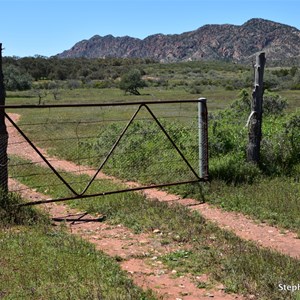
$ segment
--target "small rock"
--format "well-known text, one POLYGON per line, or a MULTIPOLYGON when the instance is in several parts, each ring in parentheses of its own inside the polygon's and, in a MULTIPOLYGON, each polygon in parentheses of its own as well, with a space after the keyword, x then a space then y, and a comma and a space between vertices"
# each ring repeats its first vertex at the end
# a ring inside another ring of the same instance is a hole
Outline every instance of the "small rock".
POLYGON ((153 232, 155 234, 157 234, 161 232, 159 229, 154 229, 153 232))
POLYGON ((176 241, 180 241, 181 239, 180 235, 176 235, 172 238, 176 241))
POLYGON ((226 289, 224 285, 223 284, 219 284, 216 288, 219 290, 225 290, 226 289))
POLYGON ((178 272, 176 270, 172 270, 171 272, 172 274, 176 274, 178 272))

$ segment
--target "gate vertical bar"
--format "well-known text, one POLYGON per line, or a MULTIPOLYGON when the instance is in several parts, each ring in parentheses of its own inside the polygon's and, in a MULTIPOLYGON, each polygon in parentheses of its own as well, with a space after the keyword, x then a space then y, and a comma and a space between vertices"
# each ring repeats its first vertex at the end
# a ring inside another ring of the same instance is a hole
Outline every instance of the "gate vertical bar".
POLYGON ((199 150, 199 177, 201 178, 208 179, 208 128, 207 107, 207 99, 205 98, 199 98, 198 107, 198 128, 199 150))
MULTIPOLYGON (((2 192, 7 193, 8 191, 8 175, 7 164, 8 160, 7 156, 8 136, 8 134, 5 122, 5 108, 1 107, 3 108, 0 108, 0 188, 2 192)), ((2 68, 2 43, 0 43, 0 105, 5 105, 5 93, 4 78, 2 68)))

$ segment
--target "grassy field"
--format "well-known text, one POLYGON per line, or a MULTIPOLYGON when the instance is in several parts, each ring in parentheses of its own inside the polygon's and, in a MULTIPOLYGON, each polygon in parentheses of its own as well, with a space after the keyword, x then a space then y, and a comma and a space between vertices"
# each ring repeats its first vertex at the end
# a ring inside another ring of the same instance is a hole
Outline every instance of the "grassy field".
MULTIPOLYGON (((100 103, 111 102, 148 101, 171 100, 195 100, 201 97, 207 98, 209 102, 209 109, 212 110, 223 108, 238 96, 239 91, 235 91, 225 90, 224 88, 216 87, 208 88, 204 89, 202 93, 198 94, 192 94, 180 87, 171 89, 167 89, 162 87, 151 87, 141 90, 141 96, 131 95, 124 95, 124 92, 117 88, 112 88, 100 89, 90 88, 68 89, 62 89, 57 100, 54 99, 50 92, 43 98, 42 103, 52 104, 69 103, 100 103)), ((39 99, 29 91, 25 91, 23 92, 8 92, 8 96, 6 102, 7 105, 12 104, 38 104, 39 99)))
POLYGON ((94 246, 67 233, 64 227, 51 227, 49 217, 32 208, 16 209, 12 204, 20 203, 20 199, 16 196, 10 194, 9 199, 1 197, 0 206, 0 295, 0 299, 101 299, 156 299, 151 292, 144 292, 133 284, 119 267, 116 261, 101 252, 95 250, 94 246))
MULTIPOLYGON (((283 173, 272 176, 260 176, 258 170, 250 166, 241 164, 240 160, 230 155, 222 155, 221 151, 218 156, 211 158, 211 174, 224 174, 211 182, 210 186, 205 188, 205 200, 227 209, 236 210, 248 214, 255 218, 298 231, 300 222, 299 218, 300 212, 299 202, 300 194, 298 182, 299 172, 296 164, 292 177, 285 177, 283 173), (256 194, 255 201, 248 195, 256 194), (242 181, 242 185, 231 184, 242 181), (225 182, 223 177, 229 178, 225 182)), ((24 110, 18 112, 22 114, 20 124, 24 124, 23 128, 38 145, 47 149, 51 154, 83 164, 98 166, 101 160, 93 158, 107 152, 136 108, 125 108, 102 109, 88 108, 58 110, 52 109, 24 110), (40 126, 24 126, 32 123, 43 124, 40 126), (93 122, 92 126, 83 122, 93 122), (89 137, 84 139, 80 137, 89 137)), ((166 140, 157 138, 159 133, 150 129, 154 125, 146 123, 147 129, 143 128, 130 136, 126 136, 120 146, 119 152, 115 153, 106 169, 108 173, 120 176, 126 179, 137 180, 154 183, 166 180, 180 178, 192 179, 188 173, 179 173, 180 169, 186 168, 180 162, 173 164, 176 153, 166 148, 166 140), (157 149, 169 154, 157 161, 157 149), (145 134, 149 131, 147 138, 145 143, 145 134)), ((157 114, 171 121, 168 130, 196 169, 198 163, 196 105, 181 105, 169 107, 163 105, 154 109, 157 114), (177 122, 183 114, 188 115, 187 121, 189 125, 184 127, 172 123, 177 122)), ((86 103, 93 102, 130 101, 152 100, 151 96, 124 96, 120 90, 112 89, 79 89, 77 90, 63 90, 59 103, 66 103, 79 102, 86 103)), ((238 92, 217 89, 208 97, 214 104, 213 108, 208 100, 208 108, 213 110, 228 106, 232 99, 238 97, 238 92)), ((232 127, 233 121, 228 115, 228 127, 221 128, 220 134, 234 140, 238 145, 242 134, 246 139, 247 135, 243 119, 240 127, 232 127)), ((181 89, 183 96, 176 90, 161 90, 161 99, 190 99, 192 96, 181 89)), ((288 108, 289 112, 298 110, 300 95, 299 91, 281 91, 282 95, 292 99, 288 108)), ((34 103, 35 98, 20 98, 27 93, 23 92, 18 96, 14 93, 10 93, 7 102, 16 103, 34 103)), ((182 186, 172 191, 188 196, 199 197, 198 190, 190 186, 182 186)), ((265 127, 268 135, 276 134, 274 121, 265 127)), ((210 144, 215 144, 220 147, 212 129, 210 138, 210 144)), ((153 88, 148 94, 155 94, 158 90, 153 88)), ((54 103, 50 98, 49 103, 54 103)))
MULTIPOLYGON (((177 275, 188 273, 196 275, 207 274, 211 276, 211 283, 199 284, 199 288, 208 286, 216 281, 224 284, 228 292, 256 295, 257 299, 297 299, 298 293, 283 293, 278 290, 278 284, 285 282, 298 282, 300 268, 299 261, 277 253, 259 248, 252 243, 243 241, 227 231, 223 231, 203 219, 198 213, 192 212, 181 206, 175 205, 170 207, 165 203, 145 199, 142 195, 134 193, 113 195, 69 202, 70 206, 96 214, 100 213, 106 215, 107 222, 114 224, 123 224, 137 232, 152 232, 153 228, 157 228, 163 233, 163 240, 166 245, 170 243, 177 243, 181 245, 192 245, 191 249, 187 246, 186 250, 176 251, 160 258, 171 269, 177 270, 177 275)), ((41 186, 38 191, 43 192, 45 188, 42 183, 46 181, 52 187, 46 192, 54 197, 61 197, 69 194, 50 173, 42 177, 23 177, 23 183, 33 187, 41 186)), ((91 187, 91 192, 108 190, 117 187, 115 183, 105 180, 97 180, 91 187)), ((66 173, 65 178, 71 182, 77 182, 78 189, 82 188, 87 178, 66 173)), ((32 170, 26 170, 22 169, 16 170, 16 174, 28 172, 42 173, 41 167, 31 165, 32 170)), ((56 243, 56 238, 66 238, 62 233, 54 233, 49 235, 55 240, 50 243, 56 243)), ((73 242, 72 238, 67 238, 63 244, 55 253, 59 252, 67 247, 69 239, 73 242)))

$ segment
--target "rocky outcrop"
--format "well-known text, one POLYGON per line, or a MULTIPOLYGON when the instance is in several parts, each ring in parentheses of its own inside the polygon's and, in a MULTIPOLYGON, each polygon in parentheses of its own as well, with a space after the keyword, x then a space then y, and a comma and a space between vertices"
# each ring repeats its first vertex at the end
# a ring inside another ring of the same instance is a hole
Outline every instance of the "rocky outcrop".
POLYGON ((252 19, 240 26, 227 24, 223 25, 206 25, 201 27, 196 30, 179 34, 169 35, 157 34, 149 36, 142 40, 140 39, 127 36, 121 37, 116 37, 109 35, 103 37, 96 35, 90 39, 81 41, 75 44, 72 48, 57 55, 62 58, 72 57, 103 58, 109 57, 150 58, 165 62, 196 60, 226 59, 230 60, 241 61, 248 60, 258 52, 262 51, 266 52, 268 60, 280 60, 293 57, 300 57, 300 32, 297 28, 275 22, 262 19, 252 19))

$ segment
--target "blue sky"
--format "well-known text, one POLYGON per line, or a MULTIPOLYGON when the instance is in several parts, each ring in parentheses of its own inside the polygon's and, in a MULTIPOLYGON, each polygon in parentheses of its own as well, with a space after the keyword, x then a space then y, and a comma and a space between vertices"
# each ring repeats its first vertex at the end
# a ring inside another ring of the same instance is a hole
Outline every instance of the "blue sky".
POLYGON ((88 39, 97 34, 103 36, 109 34, 116 36, 128 35, 133 37, 142 38, 155 33, 174 34, 194 30, 206 24, 231 24, 240 25, 252 18, 262 18, 290 25, 300 29, 300 0, 179 0, 130 0, 41 0, 0 0, 1 21, 0 30, 0 42, 4 46, 3 56, 32 56, 37 55, 51 56, 70 48, 77 42, 84 39, 88 39))

